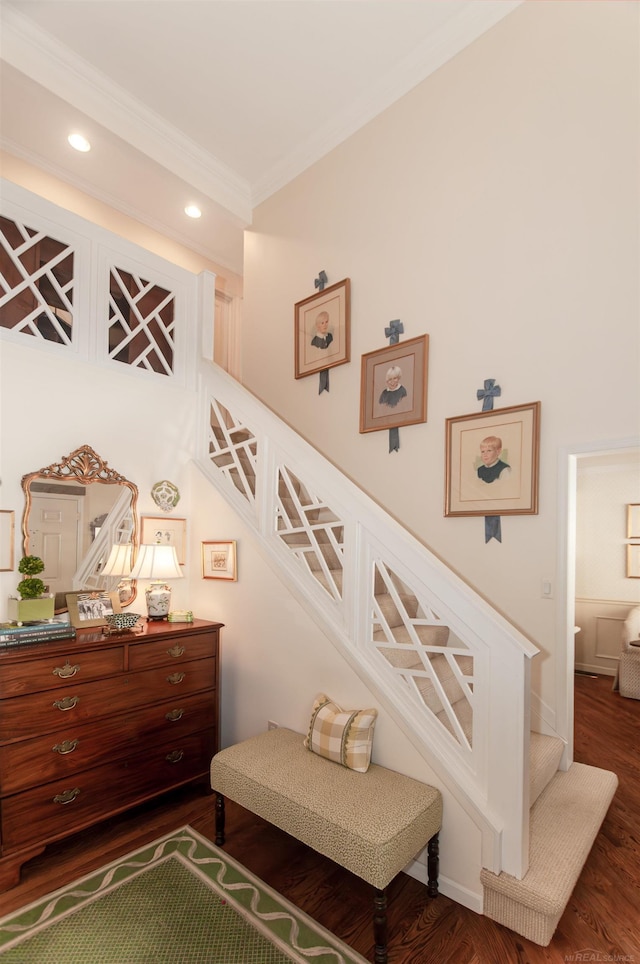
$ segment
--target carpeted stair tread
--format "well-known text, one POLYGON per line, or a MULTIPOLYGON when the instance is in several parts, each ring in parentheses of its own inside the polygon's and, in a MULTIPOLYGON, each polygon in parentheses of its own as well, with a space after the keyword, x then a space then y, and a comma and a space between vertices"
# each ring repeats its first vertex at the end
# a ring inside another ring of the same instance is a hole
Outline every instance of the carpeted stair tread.
POLYGON ((564 749, 564 743, 560 738, 549 736, 535 732, 530 733, 530 757, 529 806, 532 807, 544 789, 551 780, 558 769, 564 749))
POLYGON ((567 772, 558 771, 542 793, 531 810, 529 870, 521 881, 503 872, 498 875, 486 870, 480 871, 485 893, 484 914, 534 942, 545 946, 549 943, 573 890, 614 795, 619 780, 614 773, 574 762, 567 772))

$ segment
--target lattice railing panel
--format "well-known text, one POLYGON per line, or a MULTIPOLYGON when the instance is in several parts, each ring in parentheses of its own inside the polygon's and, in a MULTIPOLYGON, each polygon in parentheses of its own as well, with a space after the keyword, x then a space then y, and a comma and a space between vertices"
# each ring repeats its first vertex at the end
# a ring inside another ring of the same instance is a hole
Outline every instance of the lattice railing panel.
POLYGON ((173 374, 175 346, 175 297, 173 293, 132 273, 112 266, 110 273, 108 339, 109 358, 133 367, 165 375, 173 374))
POLYGON ((474 661, 468 646, 456 637, 435 611, 416 596, 387 565, 379 561, 375 564, 374 571, 370 626, 370 643, 385 659, 392 669, 395 676, 424 709, 444 727, 462 749, 470 751, 472 746, 474 661))
POLYGON ((228 409, 214 399, 210 401, 208 433, 208 457, 213 465, 220 470, 234 488, 238 490, 251 505, 255 506, 257 462, 257 441, 252 431, 232 417, 228 409))
POLYGON ((277 534, 301 566, 310 573, 333 599, 340 600, 342 596, 344 540, 344 526, 341 520, 323 500, 312 494, 290 470, 281 465, 278 474, 276 527, 277 534))
POLYGON ((0 327, 43 340, 64 345, 71 345, 73 334, 74 259, 73 246, 9 218, 0 217, 0 327))

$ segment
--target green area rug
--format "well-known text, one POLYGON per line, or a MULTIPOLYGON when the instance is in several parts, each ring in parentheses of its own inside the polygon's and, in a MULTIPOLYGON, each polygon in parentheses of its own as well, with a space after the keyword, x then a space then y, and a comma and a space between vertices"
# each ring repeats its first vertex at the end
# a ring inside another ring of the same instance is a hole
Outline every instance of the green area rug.
POLYGON ((211 843, 187 826, 5 917, 0 920, 0 954, 4 964, 168 964, 288 964, 292 961, 317 964, 367 964, 364 959, 211 843))

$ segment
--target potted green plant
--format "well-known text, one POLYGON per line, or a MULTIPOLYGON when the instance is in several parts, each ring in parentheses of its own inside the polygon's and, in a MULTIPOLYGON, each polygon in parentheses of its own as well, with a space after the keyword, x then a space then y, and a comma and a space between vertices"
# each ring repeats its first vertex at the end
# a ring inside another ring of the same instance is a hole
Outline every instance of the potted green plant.
POLYGON ((14 618, 20 622, 40 621, 52 619, 54 615, 54 595, 45 595, 47 587, 39 575, 44 569, 44 563, 40 557, 32 555, 26 555, 19 561, 18 570, 24 577, 18 585, 17 589, 20 599, 13 600, 15 612, 14 618))

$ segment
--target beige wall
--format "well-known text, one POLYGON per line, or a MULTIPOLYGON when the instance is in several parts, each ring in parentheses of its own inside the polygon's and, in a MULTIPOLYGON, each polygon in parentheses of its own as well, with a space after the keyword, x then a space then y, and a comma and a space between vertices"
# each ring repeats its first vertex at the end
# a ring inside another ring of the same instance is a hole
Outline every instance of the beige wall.
POLYGON ((559 454, 566 448, 639 435, 638 220, 638 4, 616 3, 526 3, 350 139, 258 208, 246 242, 243 371, 245 384, 372 495, 535 641, 542 651, 534 666, 535 687, 551 705, 555 698, 554 654, 566 645, 557 635, 558 610, 566 601, 541 598, 541 580, 558 581, 557 558, 563 535, 559 530, 559 454), (542 401, 540 509, 539 515, 503 518, 503 542, 485 544, 482 518, 443 518, 445 418, 480 411, 475 392, 490 377, 502 386, 501 406, 542 401), (385 433, 359 434, 360 355, 385 345, 384 326, 395 317, 403 321, 406 339, 427 331, 431 346, 427 424, 400 429, 401 451, 388 455, 385 433), (293 304, 314 293, 313 280, 323 268, 331 282, 352 278, 352 362, 331 371, 331 393, 318 396, 317 376, 293 381, 293 304))

